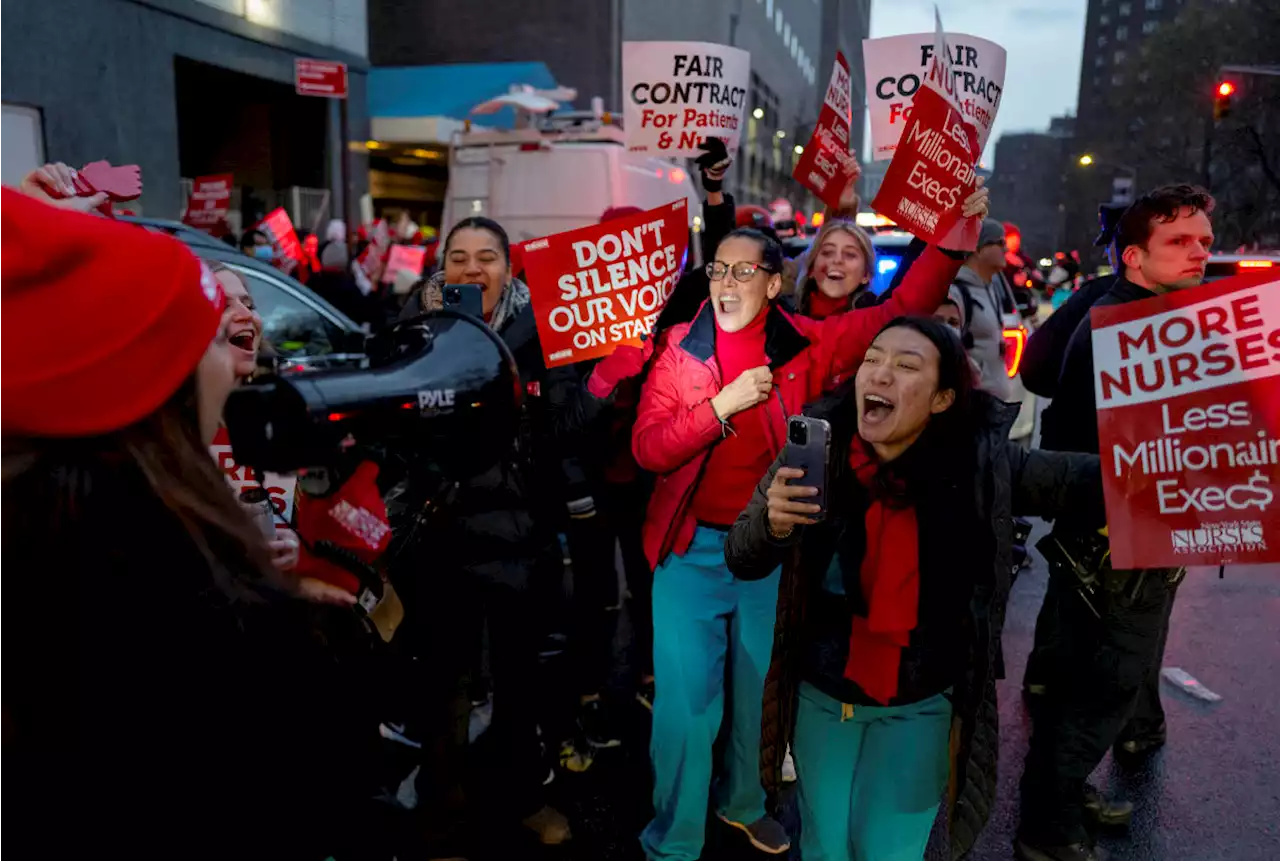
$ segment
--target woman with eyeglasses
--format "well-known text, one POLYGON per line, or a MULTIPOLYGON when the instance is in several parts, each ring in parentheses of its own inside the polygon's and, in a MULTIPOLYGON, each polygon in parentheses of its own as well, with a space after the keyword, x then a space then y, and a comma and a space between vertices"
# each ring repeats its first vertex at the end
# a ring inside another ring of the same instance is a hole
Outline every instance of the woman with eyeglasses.
MULTIPOLYGON (((763 681, 770 660, 779 573, 756 581, 735 580, 724 562, 725 536, 783 446, 787 418, 854 369, 880 328, 899 315, 933 313, 944 297, 965 255, 927 248, 897 291, 882 305, 816 320, 791 315, 774 303, 782 288, 783 250, 778 242, 749 227, 729 232, 707 266, 711 294, 691 323, 674 326, 664 334, 640 398, 632 448, 639 465, 657 475, 644 526, 645 552, 654 570, 653 595, 655 696, 651 750, 655 774, 655 817, 640 836, 648 858, 693 861, 702 853, 708 796, 717 771, 715 809, 720 820, 741 831, 758 850, 777 855, 788 851, 790 841, 780 824, 766 814, 758 767, 763 681), (711 751, 728 709, 725 762, 715 770, 711 751)), ((965 202, 964 217, 985 216, 988 192, 980 188, 965 202)))

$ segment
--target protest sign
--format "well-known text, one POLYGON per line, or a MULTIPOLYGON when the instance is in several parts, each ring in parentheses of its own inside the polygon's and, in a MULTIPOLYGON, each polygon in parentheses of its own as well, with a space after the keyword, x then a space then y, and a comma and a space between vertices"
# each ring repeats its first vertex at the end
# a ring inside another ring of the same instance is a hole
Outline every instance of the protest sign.
POLYGON ((688 238, 687 202, 683 199, 647 212, 524 243, 523 258, 540 340, 548 368, 610 355, 619 344, 639 345, 642 336, 647 336, 682 273, 688 238))
POLYGON ((400 271, 407 270, 416 274, 421 276, 427 250, 424 246, 411 246, 398 244, 391 247, 382 278, 383 283, 391 283, 400 271))
POLYGON ((823 106, 815 130, 793 172, 793 178, 812 191, 830 208, 838 209, 840 196, 857 172, 856 162, 849 149, 851 115, 850 74, 848 64, 842 53, 838 51, 823 106))
POLYGON ((955 108, 930 87, 922 87, 917 94, 911 120, 872 205, 873 209, 898 223, 920 238, 932 243, 959 250, 975 249, 979 224, 966 224, 957 238, 955 228, 960 225, 963 203, 976 186, 974 167, 976 142, 972 127, 962 122, 955 108))
MULTIPOLYGON (((923 86, 936 53, 934 32, 863 40, 871 135, 871 159, 879 162, 892 157, 912 112, 914 100, 923 86)), ((947 33, 945 38, 950 69, 950 86, 943 85, 943 94, 955 103, 964 120, 975 125, 978 133, 978 154, 985 147, 999 106, 1005 78, 1006 52, 1001 46, 987 40, 963 34, 947 33)))
POLYGON ((217 464, 224 473, 237 495, 245 489, 263 487, 268 493, 276 518, 276 530, 286 529, 288 523, 292 522, 294 499, 297 481, 296 476, 267 473, 263 474, 264 484, 260 484, 255 480, 252 470, 237 464, 233 455, 229 436, 225 428, 219 428, 210 449, 217 464))
POLYGON ((231 193, 233 185, 233 174, 227 173, 216 175, 197 177, 194 181, 185 212, 182 219, 184 223, 200 228, 210 228, 224 222, 230 209, 231 193))
POLYGON ((260 223, 259 228, 267 231, 273 238, 277 247, 282 255, 300 264, 305 262, 305 254, 287 212, 282 208, 277 208, 267 215, 260 223))
POLYGON ((1101 462, 1113 567, 1120 569, 1280 561, 1280 507, 1276 503, 1276 485, 1280 475, 1280 279, 1273 273, 1238 277, 1137 302, 1092 308, 1092 342, 1101 462))
POLYGON ((749 86, 750 56, 746 51, 717 44, 698 42, 623 42, 624 116, 628 150, 667 157, 701 156, 697 145, 708 136, 724 139, 730 155, 738 148, 749 86))

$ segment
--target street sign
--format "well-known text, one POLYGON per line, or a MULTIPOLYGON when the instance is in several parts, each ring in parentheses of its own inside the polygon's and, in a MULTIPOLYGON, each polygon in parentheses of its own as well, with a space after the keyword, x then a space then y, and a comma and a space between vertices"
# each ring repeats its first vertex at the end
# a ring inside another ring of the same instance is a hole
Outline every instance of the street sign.
POLYGON ((1134 201, 1134 188, 1135 182, 1133 177, 1114 177, 1112 183, 1112 197, 1111 204, 1119 206, 1130 206, 1134 201))
POLYGON ((295 62, 295 90, 298 95, 345 99, 348 91, 347 76, 347 67, 345 63, 311 59, 297 58, 295 62))

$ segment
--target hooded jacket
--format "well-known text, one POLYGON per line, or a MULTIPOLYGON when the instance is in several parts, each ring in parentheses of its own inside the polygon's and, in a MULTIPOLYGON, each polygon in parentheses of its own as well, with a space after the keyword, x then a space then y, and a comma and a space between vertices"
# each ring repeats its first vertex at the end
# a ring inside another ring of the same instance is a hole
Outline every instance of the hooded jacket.
MULTIPOLYGON (((962 569, 972 575, 967 582, 932 590, 961 616, 954 627, 962 633, 947 651, 927 647, 919 631, 912 631, 912 645, 904 654, 903 672, 907 691, 917 679, 926 682, 937 677, 936 668, 920 664, 941 661, 954 665, 951 781, 948 794, 952 859, 959 858, 971 849, 989 817, 996 791, 999 732, 995 683, 1002 667, 1001 635, 1011 581, 1014 515, 1050 516, 1092 503, 1102 486, 1098 457, 1027 450, 1008 441, 1018 408, 975 391, 976 431, 972 456, 973 480, 963 487, 974 495, 967 523, 989 524, 990 535, 978 537, 967 550, 980 555, 962 569), (970 599, 945 598, 960 587, 970 599)), ((832 494, 832 512, 821 524, 797 529, 786 539, 773 539, 768 530, 766 493, 781 462, 780 457, 760 482, 749 505, 727 536, 725 561, 736 577, 758 580, 783 565, 772 656, 765 683, 761 743, 761 781, 772 802, 776 803, 785 751, 794 740, 799 684, 814 671, 810 665, 812 621, 823 600, 821 587, 844 523, 864 512, 838 509, 832 494)), ((836 393, 805 412, 832 422, 832 472, 828 484, 848 480, 838 469, 847 459, 847 444, 856 430, 855 398, 836 393)), ((921 621, 937 616, 921 607, 921 621)), ((927 591, 922 568, 921 601, 927 591)), ((921 532, 921 545, 931 537, 921 532)))
POLYGON ((990 282, 984 283, 974 270, 962 266, 954 282, 969 295, 966 312, 966 329, 972 336, 972 345, 968 352, 978 365, 981 374, 979 387, 1002 401, 1009 398, 1009 384, 1004 359, 1003 310, 999 293, 1001 286, 990 282))
MULTIPOLYGON (((706 301, 692 322, 676 326, 664 334, 642 393, 631 441, 638 465, 658 475, 644 524, 644 547, 650 564, 656 567, 672 552, 683 554, 691 543, 696 525, 690 505, 712 447, 732 428, 732 416, 723 426, 709 402, 730 380, 723 380, 715 355, 716 323, 712 306, 706 301)), ((767 310, 765 351, 775 381, 770 399, 764 405, 765 419, 773 441, 771 454, 778 455, 785 440, 787 417, 800 413, 802 406, 855 372, 867 348, 883 326, 900 315, 932 314, 943 299, 960 262, 934 247, 924 252, 898 290, 885 303, 818 321, 789 314, 775 303, 767 310)))

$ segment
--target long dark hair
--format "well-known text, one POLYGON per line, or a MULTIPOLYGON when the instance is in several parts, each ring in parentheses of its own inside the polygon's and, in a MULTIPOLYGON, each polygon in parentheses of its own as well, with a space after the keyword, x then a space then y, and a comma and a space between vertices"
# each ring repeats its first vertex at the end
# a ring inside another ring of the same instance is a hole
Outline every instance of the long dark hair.
POLYGON ((511 258, 510 249, 510 240, 505 230, 495 220, 482 216, 471 216, 460 221, 451 228, 447 235, 443 245, 443 256, 447 254, 455 234, 464 229, 477 229, 487 231, 500 241, 504 257, 509 263, 511 258))
POLYGON ((27 544, 36 559, 44 548, 72 551, 92 533, 95 541, 119 542, 119 546, 89 548, 107 557, 115 550, 129 556, 133 549, 152 542, 168 546, 184 538, 208 565, 214 590, 230 601, 254 601, 284 588, 272 565, 264 537, 242 508, 209 451, 200 440, 194 375, 159 409, 126 428, 99 436, 61 439, 5 436, 3 443, 4 532, 10 545, 27 544), (113 511, 133 513, 138 530, 124 535, 94 528, 103 515, 113 511), (150 514, 168 512, 167 522, 158 522, 150 514))

